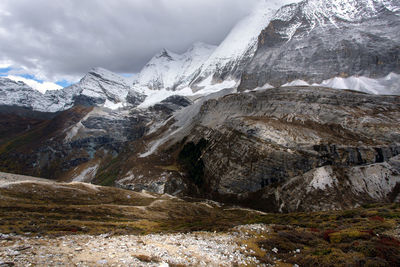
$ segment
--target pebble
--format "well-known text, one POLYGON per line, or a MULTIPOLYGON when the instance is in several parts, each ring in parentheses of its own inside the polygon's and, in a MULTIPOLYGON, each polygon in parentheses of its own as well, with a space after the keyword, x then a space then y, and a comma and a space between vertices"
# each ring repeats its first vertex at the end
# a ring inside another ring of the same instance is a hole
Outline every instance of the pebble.
POLYGON ((9 250, 8 255, 9 256, 16 256, 22 254, 18 251, 12 250, 9 250))
POLYGON ((245 252, 244 248, 251 253, 255 253, 244 245, 241 246, 238 242, 252 237, 252 233, 258 231, 263 233, 268 231, 266 225, 247 225, 234 228, 232 232, 223 233, 215 232, 204 232, 161 234, 113 236, 106 234, 95 236, 86 235, 66 236, 53 238, 45 237, 17 236, 13 238, 15 242, 4 248, 0 247, 0 261, 14 261, 17 266, 27 266, 31 265, 38 266, 48 265, 51 260, 56 260, 53 265, 62 265, 91 266, 95 265, 126 266, 159 266, 180 265, 203 266, 217 266, 250 265, 263 266, 255 257, 245 252), (20 254, 15 247, 25 249, 29 248, 29 252, 20 254), (147 257, 153 261, 140 261, 140 256, 147 257), (1 254, 6 255, 11 254, 6 258, 2 258, 1 254), (86 251, 87 247, 87 255, 78 252, 86 251), (82 260, 82 256, 87 257, 82 260))

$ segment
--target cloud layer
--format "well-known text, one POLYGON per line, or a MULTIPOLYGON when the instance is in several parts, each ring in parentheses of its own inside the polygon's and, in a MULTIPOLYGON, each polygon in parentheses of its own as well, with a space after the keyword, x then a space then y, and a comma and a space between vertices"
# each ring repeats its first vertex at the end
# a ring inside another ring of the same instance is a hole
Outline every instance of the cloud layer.
POLYGON ((19 72, 29 72, 39 79, 48 81, 75 80, 91 68, 98 66, 122 73, 138 72, 141 68, 153 55, 164 47, 177 52, 184 52, 194 41, 201 41, 212 44, 219 44, 238 20, 249 13, 258 0, 121 0, 104 1, 96 0, 65 0, 61 1, 47 0, 0 0, 0 65, 12 65, 15 76, 19 72))

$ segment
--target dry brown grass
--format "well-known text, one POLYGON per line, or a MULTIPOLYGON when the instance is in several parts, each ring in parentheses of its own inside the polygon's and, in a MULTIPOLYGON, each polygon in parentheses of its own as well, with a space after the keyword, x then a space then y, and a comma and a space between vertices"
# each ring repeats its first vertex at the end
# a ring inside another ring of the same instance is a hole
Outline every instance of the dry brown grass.
POLYGON ((297 263, 301 266, 334 266, 340 258, 339 264, 355 266, 373 265, 380 262, 382 266, 395 266, 400 264, 400 241, 398 240, 400 220, 400 204, 378 204, 365 206, 354 210, 306 213, 272 214, 261 214, 250 210, 234 209, 207 205, 198 200, 183 200, 168 196, 135 192, 109 187, 99 187, 78 183, 69 184, 33 182, 26 182, 0 188, 0 232, 36 235, 47 235, 54 236, 75 234, 99 234, 108 233, 116 235, 202 231, 229 231, 235 226, 243 224, 258 223, 272 225, 269 234, 249 232, 250 238, 237 242, 247 246, 250 254, 258 258, 261 262, 285 265, 297 263), (270 251, 274 248, 279 248, 277 254, 270 251), (277 261, 270 262, 273 257, 277 257, 277 261), (294 253, 299 248, 302 253, 294 253))

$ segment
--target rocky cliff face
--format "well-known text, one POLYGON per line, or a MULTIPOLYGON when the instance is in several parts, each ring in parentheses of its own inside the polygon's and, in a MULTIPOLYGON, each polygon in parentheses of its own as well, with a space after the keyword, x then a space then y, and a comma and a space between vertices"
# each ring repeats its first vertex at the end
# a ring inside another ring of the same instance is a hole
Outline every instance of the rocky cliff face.
MULTIPOLYGON (((289 87, 241 94, 228 95, 217 100, 210 100, 204 103, 194 121, 180 130, 186 135, 183 155, 196 155, 193 161, 184 161, 180 163, 187 172, 208 197, 246 203, 254 207, 271 211, 330 209, 352 207, 368 200, 383 201, 390 198, 400 180, 397 156, 400 152, 400 98, 392 96, 375 96, 353 92, 314 87, 289 87)), ((179 129, 174 136, 179 136, 179 129)))
POLYGON ((269 24, 262 32, 259 37, 258 47, 254 57, 244 72, 240 86, 241 90, 251 89, 268 84, 279 86, 295 80, 303 80, 311 84, 335 77, 364 76, 374 78, 386 76, 391 72, 400 73, 400 38, 398 34, 400 30, 400 5, 398 1, 366 0, 347 1, 339 0, 308 0, 293 4, 281 8, 274 16, 269 24))

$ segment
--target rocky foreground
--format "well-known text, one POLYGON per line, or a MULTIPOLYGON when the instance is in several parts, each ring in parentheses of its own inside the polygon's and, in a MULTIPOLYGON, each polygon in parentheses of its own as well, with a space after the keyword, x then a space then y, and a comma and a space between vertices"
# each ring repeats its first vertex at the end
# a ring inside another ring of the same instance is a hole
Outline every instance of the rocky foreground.
POLYGON ((305 213, 269 214, 198 199, 181 199, 167 195, 131 191, 82 183, 58 183, 32 177, 0 173, 0 266, 224 266, 326 266, 347 265, 398 266, 400 262, 400 204, 382 204, 366 205, 355 210, 305 213))
MULTIPOLYGON (((251 231, 268 234, 268 229, 261 225, 251 225, 243 227, 236 228, 231 232, 226 233, 202 232, 167 234, 131 235, 112 236, 105 234, 96 236, 84 235, 63 236, 54 238, 44 237, 30 237, 7 235, 0 235, 2 246, 0 250, 1 259, 5 262, 13 263, 18 266, 26 266, 35 265, 42 266, 46 265, 103 266, 189 266, 208 266, 257 265, 262 263, 251 253, 256 253, 244 242, 252 238, 251 231)), ((272 256, 276 257, 275 252, 268 252, 272 256)))

